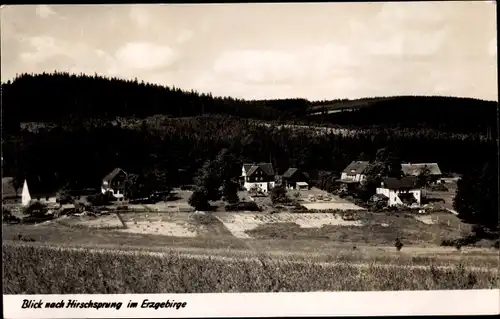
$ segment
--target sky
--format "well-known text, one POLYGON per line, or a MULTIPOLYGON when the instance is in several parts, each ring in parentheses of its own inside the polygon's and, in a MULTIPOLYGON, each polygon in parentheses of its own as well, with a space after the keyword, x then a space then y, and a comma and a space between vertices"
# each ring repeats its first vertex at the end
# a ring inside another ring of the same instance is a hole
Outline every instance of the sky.
POLYGON ((439 2, 284 3, 270 4, 194 4, 60 5, 1 6, 1 77, 4 82, 24 72, 34 73, 62 71, 129 78, 222 96, 230 96, 247 99, 302 98, 313 100, 399 95, 440 95, 470 97, 498 101, 497 76, 496 5, 494 1, 445 1, 439 2))

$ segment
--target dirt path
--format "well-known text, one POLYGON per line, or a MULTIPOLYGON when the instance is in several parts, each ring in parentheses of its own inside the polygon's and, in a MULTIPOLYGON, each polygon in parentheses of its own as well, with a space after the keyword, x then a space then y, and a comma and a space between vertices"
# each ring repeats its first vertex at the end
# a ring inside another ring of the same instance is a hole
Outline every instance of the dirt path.
MULTIPOLYGON (((95 246, 93 247, 72 247, 68 245, 51 245, 35 243, 29 243, 10 241, 4 241, 4 245, 23 246, 33 246, 42 247, 47 249, 67 251, 84 251, 103 254, 108 253, 127 255, 134 256, 141 255, 145 256, 166 257, 172 254, 180 255, 184 258, 200 259, 205 260, 209 259, 227 262, 238 262, 243 261, 261 263, 264 257, 266 261, 269 258, 274 259, 280 255, 273 252, 267 252, 264 254, 253 251, 247 251, 245 255, 237 256, 224 256, 212 254, 210 250, 202 253, 193 249, 169 249, 169 251, 152 251, 133 249, 126 250, 108 246, 104 247, 95 246)), ((286 259, 286 262, 298 264, 308 264, 312 262, 323 267, 332 267, 340 265, 347 265, 351 267, 363 268, 378 267, 392 268, 397 267, 402 267, 416 269, 428 269, 431 265, 426 265, 404 264, 404 265, 384 263, 377 263, 373 262, 369 263, 351 262, 327 262, 286 259)), ((498 272, 498 268, 476 267, 468 267, 466 269, 470 271, 489 272, 498 272)), ((453 269, 455 265, 435 265, 434 267, 438 269, 453 269)))

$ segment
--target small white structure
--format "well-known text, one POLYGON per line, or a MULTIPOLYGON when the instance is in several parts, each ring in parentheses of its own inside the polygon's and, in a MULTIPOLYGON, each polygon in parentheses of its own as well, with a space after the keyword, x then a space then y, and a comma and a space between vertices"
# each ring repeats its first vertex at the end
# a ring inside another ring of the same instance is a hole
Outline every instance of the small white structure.
POLYGON ((27 206, 29 205, 31 201, 31 197, 26 180, 24 180, 23 189, 22 188, 21 199, 21 205, 23 206, 27 206))
POLYGON ((375 190, 377 194, 383 195, 388 198, 388 206, 394 206, 399 205, 406 206, 419 207, 421 204, 421 190, 416 185, 416 178, 412 177, 404 177, 400 179, 394 178, 385 178, 380 187, 375 190))
POLYGON ((308 190, 309 185, 307 184, 309 183, 303 182, 297 182, 296 185, 296 189, 299 190, 308 190))
POLYGON ((242 174, 241 178, 243 182, 243 187, 248 191, 255 189, 260 189, 263 193, 267 193, 271 189, 275 187, 275 175, 273 167, 271 163, 260 163, 258 164, 244 164, 242 170, 242 174))

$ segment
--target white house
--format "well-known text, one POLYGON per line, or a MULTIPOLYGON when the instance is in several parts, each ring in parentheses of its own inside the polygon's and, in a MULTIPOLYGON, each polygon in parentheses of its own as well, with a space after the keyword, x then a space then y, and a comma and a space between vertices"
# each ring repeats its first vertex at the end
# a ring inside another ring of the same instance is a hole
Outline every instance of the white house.
POLYGON ((365 174, 364 174, 366 170, 369 165, 369 161, 353 161, 342 171, 340 181, 343 182, 353 182, 358 183, 363 181, 367 178, 365 174))
POLYGON ((102 181, 101 190, 102 194, 110 193, 115 198, 118 200, 123 200, 124 198, 125 186, 128 176, 126 172, 119 168, 115 168, 115 169, 104 177, 102 181))
POLYGON ((259 163, 257 164, 244 164, 242 168, 242 174, 241 178, 243 183, 243 187, 248 191, 255 188, 259 189, 266 194, 271 189, 275 187, 275 175, 273 167, 271 163, 259 163))
POLYGON ((381 187, 376 189, 376 193, 385 196, 388 200, 388 205, 391 206, 399 205, 408 206, 417 206, 417 207, 421 205, 421 189, 417 187, 417 178, 413 177, 404 177, 400 179, 394 178, 385 178, 381 184, 381 187))

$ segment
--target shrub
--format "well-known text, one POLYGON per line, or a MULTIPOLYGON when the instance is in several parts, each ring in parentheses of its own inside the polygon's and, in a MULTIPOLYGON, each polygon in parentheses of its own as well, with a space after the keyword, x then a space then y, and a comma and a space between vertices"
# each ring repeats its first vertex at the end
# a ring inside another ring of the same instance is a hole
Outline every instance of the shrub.
POLYGON ((26 207, 24 212, 31 217, 39 217, 44 216, 46 215, 48 211, 48 207, 47 205, 37 201, 30 205, 31 206, 26 207))
POLYGON ((225 210, 228 211, 259 211, 261 210, 259 206, 254 202, 242 202, 233 204, 228 204, 225 206, 225 210))
POLYGON ((499 249, 500 247, 500 240, 497 240, 493 243, 492 248, 494 248, 499 249))
POLYGON ((111 200, 110 196, 106 194, 98 194, 96 195, 92 195, 87 197, 88 202, 92 205, 95 206, 104 206, 110 204, 111 200))
POLYGON ((398 237, 395 241, 395 244, 394 244, 398 252, 399 251, 400 251, 404 245, 403 244, 399 238, 398 237))
POLYGON ((440 191, 444 192, 448 191, 448 188, 442 184, 435 184, 437 185, 432 185, 431 188, 433 191, 440 191))
POLYGON ((442 240, 440 245, 442 246, 451 247, 456 245, 456 240, 450 239, 444 239, 442 240))
POLYGON ((20 234, 16 236, 15 235, 14 240, 18 240, 28 242, 33 242, 36 240, 28 236, 24 236, 20 234))
POLYGON ((15 223, 20 222, 20 218, 17 217, 13 215, 11 211, 7 208, 6 207, 2 207, 2 218, 3 222, 8 223, 15 223))
POLYGON ((274 187, 271 191, 271 199, 273 204, 277 204, 282 203, 280 204, 285 204, 290 202, 290 200, 288 197, 286 189, 282 186, 277 186, 279 187, 274 187))
POLYGON ((205 210, 209 208, 208 198, 208 194, 207 190, 201 187, 198 187, 198 188, 194 190, 188 201, 189 204, 197 210, 205 210))

